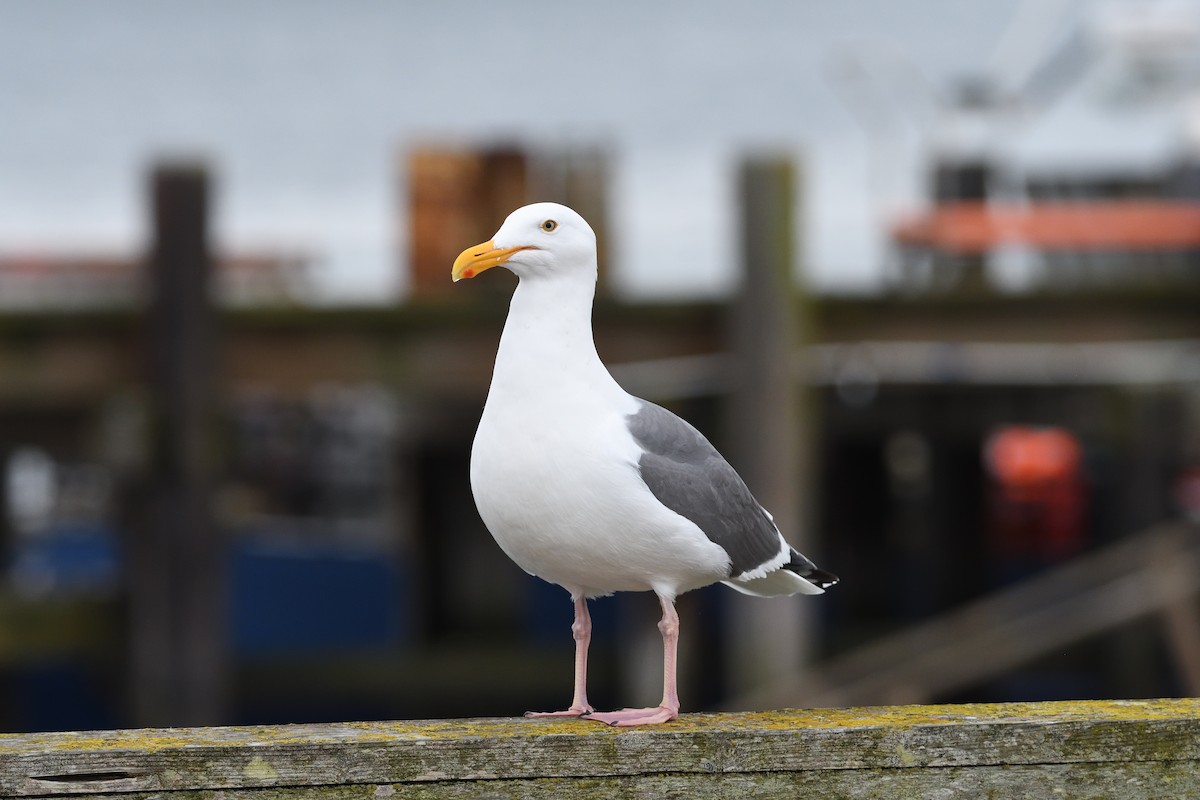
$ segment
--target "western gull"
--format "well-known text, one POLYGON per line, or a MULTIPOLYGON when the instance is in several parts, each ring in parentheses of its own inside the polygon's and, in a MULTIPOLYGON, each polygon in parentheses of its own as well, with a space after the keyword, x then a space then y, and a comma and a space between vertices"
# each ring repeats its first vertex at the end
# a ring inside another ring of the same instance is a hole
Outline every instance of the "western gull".
POLYGON ((662 723, 678 717, 676 658, 679 622, 673 603, 679 594, 720 581, 750 596, 819 594, 838 580, 792 548, 735 471, 697 429, 667 410, 623 391, 602 363, 594 346, 591 315, 597 277, 596 238, 589 224, 575 211, 555 203, 537 203, 514 210, 490 241, 465 249, 452 266, 454 282, 502 265, 519 277, 498 348, 491 385, 473 444, 469 480, 480 516, 502 550, 524 571, 567 589, 574 603, 574 697, 566 711, 530 712, 527 716, 584 717, 617 726, 662 723), (586 697, 587 656, 591 630, 587 600, 621 591, 653 591, 661 602, 664 657, 663 698, 657 707, 596 713, 586 697))

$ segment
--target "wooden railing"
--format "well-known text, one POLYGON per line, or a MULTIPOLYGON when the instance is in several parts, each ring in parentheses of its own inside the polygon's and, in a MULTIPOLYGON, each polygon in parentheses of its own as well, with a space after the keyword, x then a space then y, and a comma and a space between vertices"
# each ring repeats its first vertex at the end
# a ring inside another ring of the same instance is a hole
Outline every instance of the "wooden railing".
POLYGON ((669 725, 620 730, 585 721, 490 719, 0 735, 0 796, 159 799, 413 798, 807 797, 1200 798, 1200 699, 867 708, 687 715, 669 725))

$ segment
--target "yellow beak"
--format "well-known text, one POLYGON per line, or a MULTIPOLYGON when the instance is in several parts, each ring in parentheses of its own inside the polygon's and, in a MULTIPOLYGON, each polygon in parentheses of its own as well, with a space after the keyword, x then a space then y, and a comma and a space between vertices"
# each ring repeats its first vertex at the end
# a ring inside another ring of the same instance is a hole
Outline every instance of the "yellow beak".
POLYGON ((526 246, 520 246, 496 249, 493 241, 489 241, 467 248, 456 258, 452 270, 452 280, 456 282, 463 278, 472 278, 484 271, 504 263, 516 252, 533 248, 526 246))

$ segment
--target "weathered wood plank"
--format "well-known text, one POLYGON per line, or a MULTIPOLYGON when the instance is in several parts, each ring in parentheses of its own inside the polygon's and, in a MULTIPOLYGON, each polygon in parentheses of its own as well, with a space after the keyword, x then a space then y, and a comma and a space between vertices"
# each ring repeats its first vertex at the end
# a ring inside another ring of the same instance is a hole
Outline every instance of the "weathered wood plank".
MULTIPOLYGON (((1193 800, 1200 795, 1200 774, 1190 762, 1120 762, 1109 764, 1059 765, 936 769, 886 769, 744 774, 665 774, 587 778, 561 778, 477 781, 311 787, 302 790, 304 798, 315 800, 575 800, 704 800, 710 798, 784 798, 818 797, 822 800, 870 800, 935 797, 941 800, 993 798, 1000 800, 1062 800, 1066 798, 1126 798, 1151 797, 1157 800, 1193 800)), ((170 793, 107 794, 97 796, 106 800, 292 800, 301 790, 285 789, 205 790, 170 793)))
POLYGON ((1020 787, 1022 797, 1052 797, 1054 788, 1096 796, 1200 797, 1200 699, 904 707, 687 715, 671 725, 620 731, 584 721, 493 719, 0 735, 0 795, 21 797, 78 796, 140 798, 186 798, 385 797, 402 789, 405 797, 713 796, 738 793, 753 796, 794 796, 798 789, 819 789, 822 797, 919 796, 938 789, 948 796, 985 796, 1020 787))

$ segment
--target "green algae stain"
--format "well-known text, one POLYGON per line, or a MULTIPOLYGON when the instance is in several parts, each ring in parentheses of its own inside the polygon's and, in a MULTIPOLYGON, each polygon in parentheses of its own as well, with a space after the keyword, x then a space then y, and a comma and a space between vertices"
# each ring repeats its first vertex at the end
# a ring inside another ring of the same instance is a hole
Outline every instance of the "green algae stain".
POLYGON ((249 780, 257 784, 268 783, 276 781, 279 777, 278 771, 273 767, 260 755, 255 755, 242 770, 244 776, 249 780))
POLYGON ((895 749, 898 758, 902 766, 907 767, 911 767, 917 764, 919 759, 916 754, 907 748, 902 744, 897 744, 895 749))

